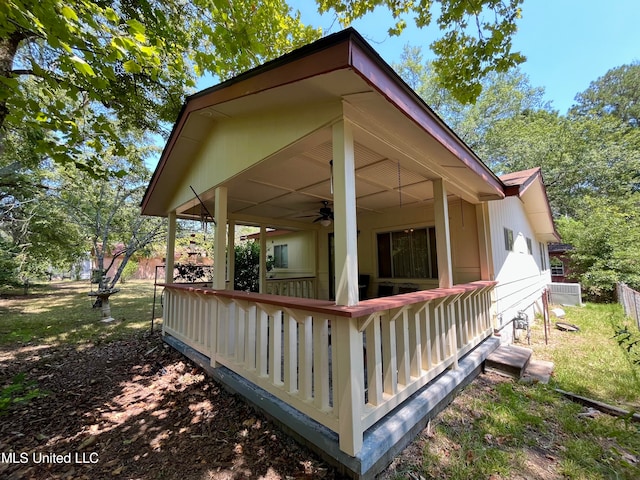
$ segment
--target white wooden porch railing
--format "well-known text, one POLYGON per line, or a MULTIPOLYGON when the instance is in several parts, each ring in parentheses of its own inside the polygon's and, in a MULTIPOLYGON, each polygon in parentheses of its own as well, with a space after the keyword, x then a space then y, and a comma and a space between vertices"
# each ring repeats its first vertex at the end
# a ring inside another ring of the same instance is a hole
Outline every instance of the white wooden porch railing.
POLYGON ((316 288, 315 277, 299 277, 295 278, 267 279, 266 286, 266 293, 276 295, 290 296, 302 298, 316 298, 316 288))
POLYGON ((360 450, 364 431, 448 367, 456 367, 459 359, 492 333, 490 294, 496 282, 481 281, 457 286, 450 289, 437 289, 363 301, 353 307, 337 307, 332 302, 223 290, 203 289, 176 284, 166 285, 163 332, 173 336, 210 358, 212 367, 223 365, 339 434, 341 450, 354 457, 360 450))

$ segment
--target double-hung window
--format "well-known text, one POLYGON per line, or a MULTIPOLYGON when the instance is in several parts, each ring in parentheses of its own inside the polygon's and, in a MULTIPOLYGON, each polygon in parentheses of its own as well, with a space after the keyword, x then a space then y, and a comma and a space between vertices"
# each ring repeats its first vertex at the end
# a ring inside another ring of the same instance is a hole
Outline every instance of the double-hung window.
POLYGON ((554 276, 564 276, 565 274, 564 266, 563 262, 559 259, 554 257, 555 258, 552 258, 550 263, 551 275, 554 276))
POLYGON ((378 278, 421 278, 434 279, 438 278, 435 227, 426 228, 408 229, 377 234, 378 256, 378 278))
POLYGON ((542 271, 547 270, 548 266, 547 265, 547 257, 546 253, 545 244, 541 242, 539 242, 540 258, 540 266, 542 271))
POLYGON ((288 248, 287 244, 282 245, 274 245, 274 268, 288 268, 288 248))

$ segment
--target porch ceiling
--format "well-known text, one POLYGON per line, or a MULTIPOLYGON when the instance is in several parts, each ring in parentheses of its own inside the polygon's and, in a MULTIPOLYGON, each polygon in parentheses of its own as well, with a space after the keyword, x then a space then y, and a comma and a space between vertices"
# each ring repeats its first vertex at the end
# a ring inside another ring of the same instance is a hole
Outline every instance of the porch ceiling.
MULTIPOLYGON (((176 158, 189 158, 206 140, 209 129, 217 123, 231 118, 266 115, 274 109, 310 109, 319 103, 341 99, 346 117, 353 125, 357 214, 380 213, 402 207, 426 205, 433 201, 433 179, 445 178, 450 196, 463 198, 471 203, 500 198, 492 184, 457 157, 443 141, 426 132, 422 126, 368 84, 355 71, 344 69, 250 95, 211 106, 190 115, 188 133, 179 137, 182 142, 175 152, 176 158)), ((333 198, 331 190, 332 128, 328 125, 298 140, 281 151, 272 154, 224 183, 228 190, 228 213, 230 218, 249 223, 268 223, 282 227, 313 223, 325 200, 331 205, 333 198)), ((194 198, 177 210, 180 217, 200 217, 205 210, 194 198)), ((198 192, 208 211, 214 212, 214 186, 203 192, 198 192)))
MULTIPOLYGON (((283 225, 293 222, 313 223, 324 200, 332 204, 331 181, 332 142, 327 140, 307 151, 289 156, 282 155, 264 162, 226 183, 228 191, 228 211, 230 216, 239 219, 264 218, 281 221, 283 225)), ((433 197, 432 183, 428 176, 411 170, 400 163, 370 149, 359 143, 355 143, 356 180, 356 200, 358 213, 377 213, 402 206, 412 206, 431 201, 433 197)), ((200 216, 203 210, 200 205, 194 205, 185 210, 182 215, 200 216)), ((205 194, 207 210, 213 211, 212 195, 205 194)))
MULTIPOLYGON (((384 212, 395 208, 427 204, 433 200, 432 179, 445 179, 449 194, 474 203, 504 197, 500 181, 446 125, 418 98, 356 33, 348 32, 323 40, 232 80, 206 90, 189 98, 166 146, 142 203, 143 214, 164 215, 175 208, 179 217, 200 217, 204 210, 193 195, 185 196, 191 162, 201 154, 212 131, 221 125, 241 118, 268 119, 272 112, 297 111, 309 114, 318 106, 341 102, 343 118, 354 126, 357 214, 384 212)), ((314 223, 323 201, 332 202, 331 181, 332 131, 331 122, 304 135, 276 152, 265 150, 262 160, 216 185, 205 185, 197 192, 209 212, 214 212, 214 189, 220 185, 228 188, 228 217, 238 221, 271 223, 277 226, 314 223)), ((216 161, 229 162, 228 158, 217 160, 214 152, 209 155, 212 168, 217 169, 216 161)))

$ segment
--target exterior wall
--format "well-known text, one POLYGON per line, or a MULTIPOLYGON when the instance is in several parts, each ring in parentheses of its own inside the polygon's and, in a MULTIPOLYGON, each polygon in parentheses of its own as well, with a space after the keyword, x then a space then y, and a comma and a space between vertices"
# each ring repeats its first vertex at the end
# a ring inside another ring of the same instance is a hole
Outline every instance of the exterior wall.
MULTIPOLYGON (((376 297, 379 283, 414 287, 420 289, 432 289, 438 287, 438 280, 419 278, 396 279, 378 278, 377 233, 414 228, 434 227, 435 223, 433 207, 404 207, 382 214, 358 214, 358 261, 359 274, 370 275, 370 284, 368 290, 368 297, 376 297)), ((475 206, 463 201, 449 203, 449 214, 452 249, 453 278, 454 284, 467 283, 481 279, 477 220, 475 206)), ((333 231, 330 227, 319 230, 318 239, 318 272, 319 298, 324 299, 329 298, 329 254, 329 234, 333 231)))
POLYGON ((315 232, 311 231, 304 231, 275 236, 267 239, 267 255, 274 255, 274 246, 287 245, 288 259, 288 268, 273 268, 268 274, 268 278, 276 278, 278 279, 315 276, 315 268, 316 251, 315 232))
POLYGON ((362 215, 358 217, 358 227, 360 231, 358 242, 359 273, 370 275, 370 284, 368 294, 371 298, 377 296, 378 286, 381 283, 400 285, 405 284, 415 285, 418 289, 429 289, 438 287, 438 281, 427 279, 386 279, 378 277, 378 266, 377 237, 378 233, 401 230, 409 228, 421 228, 434 226, 435 222, 433 208, 417 208, 399 208, 390 213, 362 215))
POLYGON ((542 293, 551 281, 546 243, 538 241, 528 220, 521 201, 516 197, 508 197, 501 201, 489 202, 490 235, 493 260, 493 279, 498 281, 495 291, 497 326, 500 330, 503 341, 507 343, 513 341, 513 330, 512 321, 521 310, 528 314, 529 322, 534 322, 535 314, 542 311, 542 293), (506 251, 504 228, 512 229, 513 233, 513 251, 506 251), (532 252, 528 253, 527 238, 531 239, 532 252))

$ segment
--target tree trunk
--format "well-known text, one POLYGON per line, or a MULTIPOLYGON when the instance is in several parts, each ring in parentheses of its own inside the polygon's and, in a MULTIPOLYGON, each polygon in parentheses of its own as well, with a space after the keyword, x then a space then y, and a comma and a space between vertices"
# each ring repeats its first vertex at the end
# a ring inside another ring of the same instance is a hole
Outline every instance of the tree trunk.
POLYGON ((135 247, 132 249, 128 248, 126 249, 123 257, 119 266, 110 282, 109 289, 113 289, 119 280, 124 269, 126 265, 130 259, 137 250, 135 247))
MULTIPOLYGON (((26 38, 24 34, 18 30, 5 37, 0 38, 0 78, 11 78, 13 75, 12 70, 15 57, 20 42, 26 38)), ((9 112, 6 99, 0 100, 0 131, 2 130, 6 118, 9 112)))

